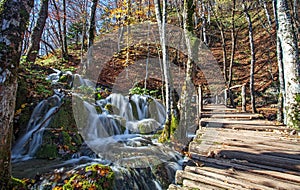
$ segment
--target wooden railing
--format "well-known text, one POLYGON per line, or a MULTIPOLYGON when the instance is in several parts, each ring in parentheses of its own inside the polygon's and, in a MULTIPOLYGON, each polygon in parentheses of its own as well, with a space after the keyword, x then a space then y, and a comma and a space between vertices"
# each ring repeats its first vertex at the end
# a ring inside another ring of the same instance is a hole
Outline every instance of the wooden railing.
MULTIPOLYGON (((231 90, 238 88, 241 88, 242 108, 242 112, 246 112, 246 84, 241 84, 243 85, 236 85, 229 88, 224 89, 220 94, 215 95, 214 99, 212 97, 211 100, 214 100, 214 104, 223 104, 226 106, 228 106, 227 102, 228 98, 228 94, 231 99, 232 104, 234 104, 233 99, 231 92, 231 90), (218 98, 222 96, 224 96, 224 101, 222 102, 223 101, 218 98)), ((199 118, 201 118, 201 114, 203 111, 203 106, 204 102, 203 91, 201 84, 200 86, 198 86, 198 107, 198 112, 199 118)))

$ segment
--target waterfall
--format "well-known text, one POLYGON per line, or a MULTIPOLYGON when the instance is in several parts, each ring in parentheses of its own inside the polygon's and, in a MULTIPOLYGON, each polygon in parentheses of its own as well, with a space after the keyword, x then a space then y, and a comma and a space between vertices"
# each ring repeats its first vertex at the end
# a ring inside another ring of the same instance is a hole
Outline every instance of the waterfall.
MULTIPOLYGON (((176 170, 181 166, 177 163, 181 158, 180 154, 174 151, 173 148, 159 143, 153 136, 163 129, 163 125, 165 121, 165 107, 158 101, 150 96, 140 95, 134 95, 126 96, 119 94, 113 93, 106 98, 92 102, 84 97, 92 94, 89 90, 95 86, 91 81, 84 79, 79 75, 74 75, 74 84, 79 83, 80 88, 74 88, 72 103, 73 103, 73 111, 78 130, 85 142, 83 148, 75 154, 73 158, 56 167, 82 167, 82 164, 100 163, 110 165, 114 172, 116 177, 113 189, 163 189, 173 182, 176 170), (94 152, 92 157, 84 152, 88 150, 94 152)), ((32 158, 41 145, 44 131, 51 121, 51 117, 61 105, 61 96, 55 95, 42 101, 35 107, 28 124, 26 134, 17 141, 14 146, 12 152, 12 157, 14 161, 26 160, 32 158)), ((52 180, 49 179, 44 182, 48 184, 52 180)), ((38 186, 43 187, 43 182, 38 186)), ((53 74, 52 78, 57 79, 53 74)))
POLYGON ((42 139, 43 133, 45 129, 49 124, 51 120, 52 115, 57 111, 61 104, 61 97, 56 94, 51 97, 45 100, 42 100, 34 109, 27 126, 25 135, 23 136, 18 140, 17 141, 13 147, 12 152, 12 157, 13 161, 22 160, 24 160, 32 158, 42 143, 42 139))

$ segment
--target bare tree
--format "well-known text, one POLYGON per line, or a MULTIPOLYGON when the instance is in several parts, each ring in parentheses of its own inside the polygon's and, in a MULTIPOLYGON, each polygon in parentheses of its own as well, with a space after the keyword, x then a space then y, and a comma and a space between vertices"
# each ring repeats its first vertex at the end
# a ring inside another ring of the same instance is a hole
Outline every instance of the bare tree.
POLYGON ((255 54, 255 50, 253 30, 252 21, 251 17, 249 13, 249 9, 251 8, 251 2, 250 5, 246 5, 250 2, 243 0, 243 10, 247 20, 248 24, 249 41, 251 54, 250 79, 250 83, 249 85, 250 89, 251 105, 252 109, 252 113, 256 113, 255 98, 254 79, 254 71, 256 59, 255 54))
POLYGON ((165 85, 165 96, 166 116, 166 120, 165 124, 164 131, 160 139, 162 141, 164 141, 170 138, 171 128, 170 129, 171 121, 171 95, 170 74, 169 67, 168 50, 166 44, 166 33, 167 13, 167 0, 163 0, 162 10, 161 11, 160 1, 158 0, 154 0, 156 18, 158 25, 160 37, 160 41, 162 53, 162 57, 163 69, 165 85))
POLYGON ((30 37, 29 47, 26 54, 26 60, 29 62, 35 62, 35 60, 38 54, 40 47, 40 43, 41 39, 44 29, 48 15, 48 4, 49 0, 42 0, 41 2, 40 9, 38 15, 37 21, 34 27, 30 37))
POLYGON ((0 70, 0 172, 0 185, 1 189, 11 189, 11 151, 12 129, 12 123, 14 114, 17 86, 17 73, 19 65, 23 38, 29 18, 29 15, 33 6, 33 0, 7 0, 0 2, 0 18, 1 29, 0 36, 0 70))
POLYGON ((98 1, 99 0, 93 0, 92 3, 91 12, 89 26, 89 30, 88 47, 89 47, 93 45, 95 36, 96 29, 95 22, 96 12, 98 1))
POLYGON ((67 7, 66 2, 66 0, 63 0, 63 27, 62 34, 63 50, 64 48, 63 54, 63 58, 66 60, 68 60, 68 50, 67 35, 67 16, 66 5, 67 7))
MULTIPOLYGON (((283 67, 282 56, 282 51, 281 42, 279 38, 278 32, 276 34, 276 51, 277 55, 278 71, 279 90, 278 102, 277 121, 281 122, 282 123, 284 122, 285 114, 284 106, 285 102, 285 91, 284 78, 283 67)), ((278 27, 277 8, 277 0, 273 0, 272 2, 273 6, 273 11, 276 29, 277 32, 278 30, 279 25, 278 27)))

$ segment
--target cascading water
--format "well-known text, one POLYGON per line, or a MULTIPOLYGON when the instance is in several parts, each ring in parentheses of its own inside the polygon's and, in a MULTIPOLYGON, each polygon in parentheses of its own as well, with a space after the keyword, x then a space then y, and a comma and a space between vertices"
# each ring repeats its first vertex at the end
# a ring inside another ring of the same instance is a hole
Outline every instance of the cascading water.
MULTIPOLYGON (((89 148, 75 153, 73 158, 56 167, 70 167, 95 162, 105 164, 109 164, 116 176, 114 189, 162 189, 162 186, 166 187, 174 178, 176 170, 180 168, 178 161, 182 157, 171 148, 157 142, 152 136, 162 129, 165 121, 165 110, 162 104, 155 99, 149 96, 136 95, 126 96, 113 93, 106 98, 94 102, 86 101, 83 94, 77 91, 73 95, 73 110, 78 130, 89 148), (83 153, 89 149, 96 153, 97 157, 89 157, 83 153)), ((61 97, 55 94, 54 96, 40 102, 33 111, 31 118, 28 124, 26 134, 20 139, 16 143, 13 149, 13 161, 25 160, 34 157, 35 153, 41 145, 44 131, 51 121, 51 117, 61 105, 61 97)), ((92 87, 93 83, 85 79, 83 79, 78 75, 74 75, 82 86, 87 86, 92 87)), ((44 183, 48 183, 46 179, 44 183)))
MULTIPOLYGON (((113 93, 106 98, 99 100, 94 103, 82 100, 79 93, 73 96, 73 100, 75 108, 73 107, 76 119, 80 133, 89 147, 103 160, 109 161, 117 177, 115 185, 117 189, 161 189, 161 180, 174 179, 175 171, 181 167, 177 162, 182 157, 171 148, 161 144, 152 139, 152 136, 162 129, 165 121, 165 110, 162 104, 158 101, 150 96, 138 95, 124 96, 120 94, 113 93), (157 176, 160 172, 168 174, 160 179, 157 176), (155 168, 159 168, 163 171, 159 171, 155 168)), ((171 184, 172 180, 167 182, 171 184)))
POLYGON ((13 161, 24 160, 32 158, 42 143, 42 139, 45 128, 48 126, 51 121, 52 116, 57 110, 61 105, 61 95, 56 94, 51 97, 45 100, 42 100, 34 109, 30 119, 28 123, 25 135, 18 140, 17 141, 13 147, 12 152, 12 157, 13 161))

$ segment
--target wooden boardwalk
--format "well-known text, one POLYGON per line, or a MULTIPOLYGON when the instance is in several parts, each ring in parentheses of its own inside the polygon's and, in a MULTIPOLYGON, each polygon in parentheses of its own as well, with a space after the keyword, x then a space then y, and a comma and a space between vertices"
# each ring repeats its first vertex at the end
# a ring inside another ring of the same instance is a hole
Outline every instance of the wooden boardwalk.
POLYGON ((197 130, 196 135, 189 147, 190 160, 187 161, 183 170, 176 171, 176 183, 169 186, 169 190, 192 189, 260 189, 266 190, 277 189, 300 190, 300 136, 294 131, 288 129, 284 126, 279 126, 274 123, 260 119, 258 115, 246 113, 237 113, 236 110, 226 108, 220 105, 211 105, 205 107, 204 117, 201 121, 201 128, 197 130))

